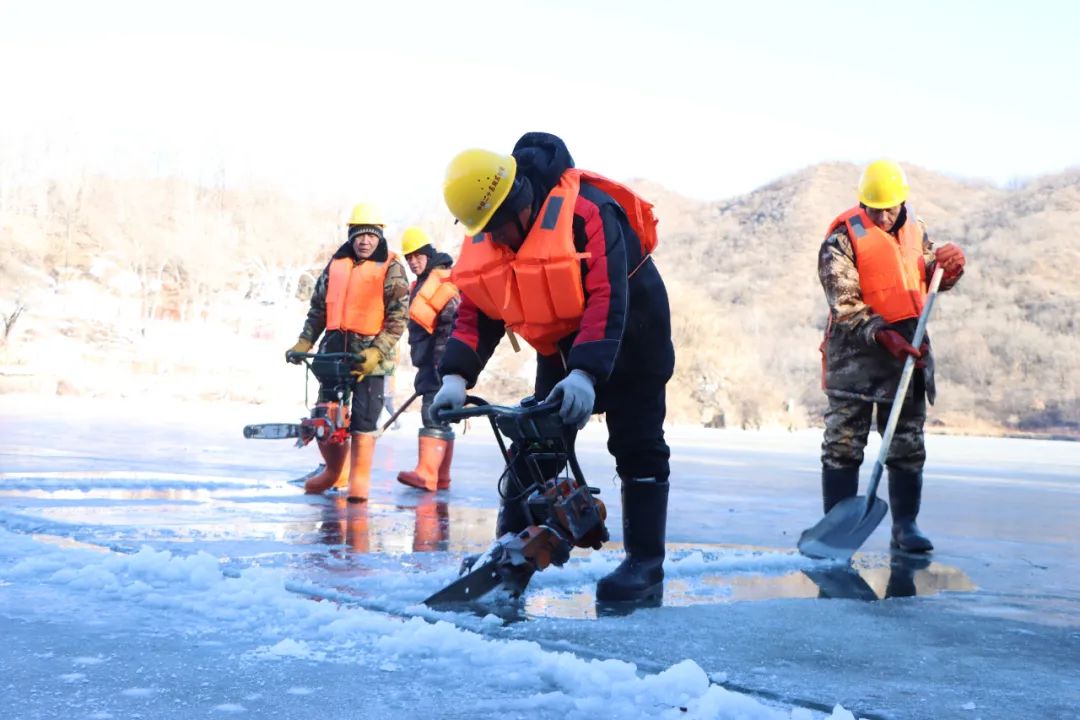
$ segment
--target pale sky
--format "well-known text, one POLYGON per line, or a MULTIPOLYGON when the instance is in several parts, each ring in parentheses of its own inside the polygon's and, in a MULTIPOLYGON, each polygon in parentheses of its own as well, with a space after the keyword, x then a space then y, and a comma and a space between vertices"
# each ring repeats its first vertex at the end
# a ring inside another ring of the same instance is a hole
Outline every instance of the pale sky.
POLYGON ((40 175, 89 171, 138 176, 175 173, 207 183, 261 181, 324 203, 378 202, 395 218, 439 206, 444 166, 458 150, 475 146, 508 152, 521 132, 544 129, 564 137, 578 165, 617 178, 648 178, 693 198, 718 199, 744 192, 813 163, 831 160, 863 162, 883 155, 955 175, 1005 181, 1080 165, 1080 2, 681 2, 593 1, 296 2, 104 0, 70 2, 0 0, 0 163, 40 175))

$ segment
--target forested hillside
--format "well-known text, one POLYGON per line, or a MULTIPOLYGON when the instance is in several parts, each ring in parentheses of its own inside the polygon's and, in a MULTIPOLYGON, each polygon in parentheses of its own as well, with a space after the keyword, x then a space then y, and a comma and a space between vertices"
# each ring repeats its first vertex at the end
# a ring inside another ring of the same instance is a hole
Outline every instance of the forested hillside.
MULTIPOLYGON (((159 395, 253 401, 301 395, 300 371, 280 359, 300 329, 312 280, 343 237, 343 208, 316 208, 267 189, 204 188, 176 180, 133 181, 89 176, 31 186, 6 177, 0 185, 0 300, 4 334, 0 352, 0 391, 148 397, 159 395)), ((718 202, 697 202, 641 180, 635 186, 657 204, 662 230, 657 260, 671 292, 678 365, 670 396, 672 418, 714 426, 801 427, 815 424, 823 406, 818 349, 826 311, 816 272, 817 250, 829 220, 852 203, 859 168, 845 164, 823 164, 802 170, 745 195, 718 202)), ((941 393, 930 422, 954 431, 1080 433, 1080 340, 1078 333, 1080 241, 1071 227, 1080 219, 1080 172, 1041 178, 1008 190, 911 168, 912 206, 926 222, 934 241, 959 243, 970 258, 963 282, 941 300, 931 327, 940 359, 941 393)), ((506 400, 529 391, 530 359, 501 348, 486 381, 486 394, 506 400)), ((445 217, 417 217, 447 249, 456 250, 454 229, 445 217)), ((393 246, 402 227, 388 228, 393 246)))

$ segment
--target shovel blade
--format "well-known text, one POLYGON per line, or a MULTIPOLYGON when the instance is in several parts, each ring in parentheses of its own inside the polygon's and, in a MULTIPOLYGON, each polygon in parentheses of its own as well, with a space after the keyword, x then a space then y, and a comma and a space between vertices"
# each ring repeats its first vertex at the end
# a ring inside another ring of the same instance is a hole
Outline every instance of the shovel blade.
POLYGON ((803 532, 798 543, 798 549, 802 554, 812 558, 823 559, 849 560, 855 552, 875 530, 888 511, 888 503, 877 497, 855 496, 843 500, 836 504, 817 524, 803 532))
POLYGON ((819 589, 819 598, 836 599, 851 599, 865 601, 875 601, 879 599, 875 592, 859 573, 849 566, 828 566, 824 568, 807 569, 802 571, 819 589))

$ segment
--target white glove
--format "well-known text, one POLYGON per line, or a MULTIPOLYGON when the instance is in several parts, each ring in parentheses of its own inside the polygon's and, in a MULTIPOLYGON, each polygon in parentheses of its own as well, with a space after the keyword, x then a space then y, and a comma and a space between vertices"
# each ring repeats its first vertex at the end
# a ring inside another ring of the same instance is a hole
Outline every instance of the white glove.
POLYGON ((431 417, 435 419, 436 409, 449 409, 454 410, 462 408, 466 401, 466 381, 461 375, 451 375, 442 376, 441 386, 433 398, 430 410, 431 417))
POLYGON ((580 430, 586 425, 592 413, 595 401, 594 380, 587 372, 574 368, 569 375, 555 385, 545 402, 561 398, 560 416, 565 424, 574 425, 580 430))

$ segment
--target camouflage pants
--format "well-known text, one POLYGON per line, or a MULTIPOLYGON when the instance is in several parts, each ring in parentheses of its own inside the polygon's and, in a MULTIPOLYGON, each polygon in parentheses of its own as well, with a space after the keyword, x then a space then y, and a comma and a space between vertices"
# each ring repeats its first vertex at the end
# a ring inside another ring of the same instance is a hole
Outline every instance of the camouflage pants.
MULTIPOLYGON (((876 403, 855 399, 830 397, 828 409, 825 414, 825 429, 822 447, 822 464, 824 468, 835 469, 861 466, 873 415, 876 406, 876 423, 878 432, 883 434, 892 403, 876 403)), ((886 462, 887 467, 901 471, 921 472, 925 461, 925 450, 923 429, 926 417, 926 403, 924 392, 915 392, 913 398, 903 404, 886 462)))

